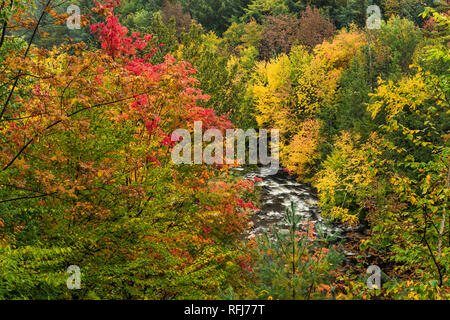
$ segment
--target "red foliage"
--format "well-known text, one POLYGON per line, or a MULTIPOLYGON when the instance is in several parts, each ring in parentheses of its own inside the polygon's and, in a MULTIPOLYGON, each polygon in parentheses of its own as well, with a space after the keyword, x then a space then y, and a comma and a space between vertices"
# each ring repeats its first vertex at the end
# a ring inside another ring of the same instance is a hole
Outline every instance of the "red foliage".
MULTIPOLYGON (((193 123, 197 121, 203 121, 203 130, 214 129, 224 130, 234 127, 225 115, 217 116, 213 108, 206 109, 195 105, 195 101, 206 101, 210 97, 194 87, 199 82, 190 76, 197 72, 190 64, 184 61, 178 62, 170 55, 166 56, 164 63, 157 65, 151 65, 150 58, 157 49, 152 41, 152 35, 135 32, 128 36, 129 30, 120 24, 119 19, 115 16, 114 11, 119 2, 115 0, 107 0, 103 2, 95 1, 95 7, 93 11, 105 16, 105 21, 90 26, 90 31, 98 37, 103 51, 117 61, 123 64, 130 73, 136 76, 142 76, 147 79, 149 83, 157 83, 168 69, 175 68, 184 84, 184 92, 185 98, 190 99, 192 103, 184 105, 185 110, 178 111, 178 116, 183 117, 185 123, 193 123)), ((152 115, 149 111, 149 99, 146 94, 136 95, 130 106, 139 115, 145 126, 147 133, 151 136, 155 135, 161 138, 161 145, 173 147, 174 143, 169 139, 170 135, 163 132, 159 126, 161 121, 158 115, 152 115)), ((100 75, 104 70, 99 70, 99 75, 94 80, 100 83, 102 79, 100 75)), ((128 119, 128 115, 124 114, 122 119, 128 119)))
MULTIPOLYGON (((152 35, 148 34, 142 36, 139 32, 133 32, 132 37, 126 36, 129 32, 127 28, 121 25, 118 18, 114 14, 114 8, 119 5, 119 0, 107 0, 103 3, 94 0, 95 5, 94 12, 105 15, 105 22, 101 22, 90 26, 90 31, 94 34, 96 33, 103 49, 112 57, 117 57, 121 55, 126 55, 135 56, 138 51, 144 49, 148 46, 148 42, 152 40, 152 35)), ((153 48, 150 53, 144 56, 144 60, 148 59, 157 49, 153 48)))

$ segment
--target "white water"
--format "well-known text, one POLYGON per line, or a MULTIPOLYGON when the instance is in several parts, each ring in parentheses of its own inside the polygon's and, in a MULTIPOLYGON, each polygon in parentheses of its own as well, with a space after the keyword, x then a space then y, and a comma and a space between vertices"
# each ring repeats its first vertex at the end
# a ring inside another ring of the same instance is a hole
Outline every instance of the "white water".
MULTIPOLYGON (((288 226, 283 223, 283 219, 285 215, 286 209, 291 207, 291 201, 296 207, 296 214, 301 215, 304 219, 303 225, 306 225, 308 220, 314 222, 317 236, 331 235, 338 233, 342 234, 342 230, 337 226, 326 223, 324 219, 320 216, 320 211, 318 207, 318 202, 311 187, 295 180, 295 178, 290 176, 285 172, 280 170, 277 175, 270 175, 270 170, 261 166, 258 170, 244 174, 243 177, 252 181, 256 176, 264 180, 256 185, 262 187, 261 196, 261 203, 259 211, 253 216, 254 227, 250 232, 250 238, 268 232, 272 226, 280 225, 282 229, 287 229, 288 226)), ((243 168, 236 168, 235 171, 243 171, 243 168)))

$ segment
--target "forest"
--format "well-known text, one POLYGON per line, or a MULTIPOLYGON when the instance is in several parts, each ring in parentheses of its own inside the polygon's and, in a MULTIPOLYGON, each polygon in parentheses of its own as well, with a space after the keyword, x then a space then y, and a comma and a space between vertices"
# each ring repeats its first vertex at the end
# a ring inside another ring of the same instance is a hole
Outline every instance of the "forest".
POLYGON ((450 0, 0 0, 0 300, 450 300, 450 220, 448 207, 450 191, 450 0), (233 130, 256 132, 260 141, 265 130, 273 133, 267 144, 276 147, 280 168, 274 176, 264 174, 262 163, 248 163, 249 151, 232 161, 177 163, 172 159, 175 148, 193 137, 194 148, 207 146, 214 138, 214 159, 227 157, 217 148, 236 141, 217 137, 233 130), (196 141, 198 129, 205 139, 196 141), (299 196, 290 199, 288 191, 299 196))

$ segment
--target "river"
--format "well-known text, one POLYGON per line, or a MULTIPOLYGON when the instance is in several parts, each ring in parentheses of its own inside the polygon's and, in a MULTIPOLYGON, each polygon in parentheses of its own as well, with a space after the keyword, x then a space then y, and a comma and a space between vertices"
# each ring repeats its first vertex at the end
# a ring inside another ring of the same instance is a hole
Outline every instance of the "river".
MULTIPOLYGON (((261 187, 261 193, 259 210, 252 216, 254 227, 248 232, 248 238, 253 238, 263 234, 269 231, 271 227, 278 225, 281 229, 287 230, 288 226, 283 222, 285 215, 286 209, 291 207, 291 201, 296 205, 296 213, 304 217, 302 226, 306 226, 309 220, 314 222, 316 232, 315 236, 319 238, 333 238, 331 242, 345 242, 347 232, 359 232, 361 228, 351 228, 342 224, 332 223, 323 218, 320 214, 317 197, 312 187, 304 183, 298 181, 283 170, 279 170, 277 174, 271 176, 269 168, 262 167, 249 171, 242 167, 232 169, 238 172, 246 179, 252 180, 256 177, 261 178, 263 182, 258 182, 257 186, 261 187)), ((351 251, 343 249, 342 253, 348 258, 355 255, 351 251)))

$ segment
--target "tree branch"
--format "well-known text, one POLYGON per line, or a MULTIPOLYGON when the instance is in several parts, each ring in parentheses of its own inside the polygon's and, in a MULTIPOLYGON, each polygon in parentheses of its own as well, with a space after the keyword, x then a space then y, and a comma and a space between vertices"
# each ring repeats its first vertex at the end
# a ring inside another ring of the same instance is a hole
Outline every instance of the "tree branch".
MULTIPOLYGON (((35 28, 34 29, 27 48, 24 54, 24 58, 26 58, 28 54, 40 24, 42 20, 45 15, 46 11, 50 4, 52 0, 48 0, 46 5, 43 9, 35 28)), ((9 93, 8 97, 0 113, 0 120, 2 119, 5 113, 9 103, 11 99, 20 78, 21 77, 17 77, 14 83, 12 88, 9 93)))
MULTIPOLYGON (((149 92, 144 92, 146 93, 137 94, 132 96, 117 100, 91 106, 80 109, 68 115, 68 117, 71 117, 77 114, 90 109, 113 104, 121 102, 135 98, 140 95, 148 93, 149 92)), ((39 136, 37 134, 27 142, 12 159, 1 171, 3 171, 7 170, 28 147, 34 140, 34 139, 39 136)), ((64 120, 59 120, 47 126, 44 130, 45 131, 52 128, 62 122, 64 120)))

